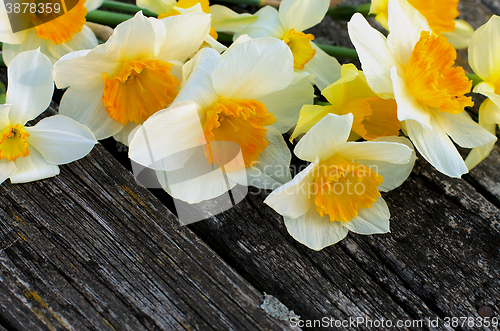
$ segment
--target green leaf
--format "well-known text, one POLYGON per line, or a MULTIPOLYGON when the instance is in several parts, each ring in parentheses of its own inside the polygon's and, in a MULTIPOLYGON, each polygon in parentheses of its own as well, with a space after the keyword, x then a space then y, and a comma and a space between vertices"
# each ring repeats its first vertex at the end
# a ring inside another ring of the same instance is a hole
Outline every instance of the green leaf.
POLYGON ((6 100, 6 89, 4 85, 0 81, 0 104, 4 104, 6 100))

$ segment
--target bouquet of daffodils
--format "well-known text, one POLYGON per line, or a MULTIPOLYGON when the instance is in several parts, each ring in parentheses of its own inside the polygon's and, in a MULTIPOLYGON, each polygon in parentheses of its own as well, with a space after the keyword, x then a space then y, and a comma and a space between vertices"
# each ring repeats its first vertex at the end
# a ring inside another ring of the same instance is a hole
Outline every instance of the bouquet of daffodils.
POLYGON ((266 1, 244 0, 229 2, 262 6, 256 13, 237 13, 223 5, 209 4, 208 0, 137 0, 136 6, 108 0, 103 6, 136 12, 133 17, 99 10, 102 0, 79 0, 62 15, 47 12, 52 0, 21 17, 13 4, 0 0, 0 38, 4 65, 8 66, 8 86, 0 108, 0 182, 22 183, 58 175, 58 166, 86 156, 97 141, 111 137, 128 146, 132 163, 152 169, 160 186, 174 198, 192 205, 222 196, 235 188, 249 185, 269 191, 264 202, 281 215, 291 237, 315 251, 341 241, 351 231, 362 235, 389 232, 390 211, 381 194, 399 186, 409 177, 418 154, 444 175, 459 178, 484 159, 494 147, 496 126, 500 121, 500 33, 500 18, 495 16, 475 32, 467 22, 458 19, 457 1, 372 0, 368 11, 355 12, 346 26, 355 51, 361 63, 360 69, 351 63, 340 66, 331 47, 314 43, 315 36, 304 31, 320 23, 328 12, 333 12, 330 0, 281 0, 279 7, 265 6, 266 1), (34 126, 27 125, 50 105, 55 84, 58 89, 66 89, 59 105, 59 114, 42 119, 34 126), (478 124, 464 110, 474 105, 470 95, 471 90, 487 97, 479 109, 478 124), (458 48, 468 48, 471 75, 455 64, 458 48), (292 152, 303 166, 302 172, 290 173, 292 152), (18 18, 32 24, 20 31, 12 23, 18 18), (472 150, 464 161, 454 144, 472 150), (364 16, 373 14, 380 25, 375 30, 364 16), (86 20, 117 25, 114 29, 86 20))

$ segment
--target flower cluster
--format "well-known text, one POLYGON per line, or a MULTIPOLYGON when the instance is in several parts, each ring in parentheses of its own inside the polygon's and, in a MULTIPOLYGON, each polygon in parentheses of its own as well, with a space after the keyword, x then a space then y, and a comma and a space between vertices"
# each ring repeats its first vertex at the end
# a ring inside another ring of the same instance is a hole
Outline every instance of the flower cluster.
POLYGON ((68 163, 86 155, 97 140, 112 137, 129 147, 129 156, 133 163, 152 170, 160 186, 174 198, 189 204, 196 204, 220 197, 236 187, 250 185, 272 191, 264 202, 283 216, 287 230, 297 241, 315 250, 337 243, 351 231, 362 235, 389 232, 390 211, 381 194, 400 186, 410 175, 418 153, 442 174, 459 178, 488 155, 494 145, 496 124, 500 124, 500 61, 496 56, 500 43, 500 19, 495 17, 475 32, 466 22, 458 20, 457 1, 431 2, 403 0, 372 1, 371 11, 389 32, 387 37, 369 24, 361 13, 354 14, 348 24, 348 32, 361 62, 361 70, 353 64, 342 65, 313 41, 315 36, 305 31, 321 22, 329 9, 329 0, 282 0, 279 9, 266 5, 254 14, 239 14, 221 5, 210 5, 208 0, 136 0, 150 17, 139 12, 116 27, 111 35, 99 44, 94 33, 86 24, 85 14, 99 6, 103 1, 81 0, 66 14, 27 30, 13 32, 8 24, 6 8, 0 0, 0 39, 3 43, 3 57, 10 73, 5 105, 0 105, 0 181, 10 178, 13 183, 45 178, 58 174, 58 164, 68 163), (473 90, 489 98, 480 107, 478 124, 469 116, 465 108, 474 106, 470 95, 472 84, 461 67, 455 65, 456 48, 466 48, 469 44, 470 66, 482 80, 473 90), (54 81, 58 89, 66 89, 60 103, 59 114, 43 119, 35 127, 25 124, 46 109, 51 101, 54 81), (290 170, 292 154, 285 138, 293 145, 293 154, 307 166, 293 177, 290 170), (473 150, 464 162, 454 144, 473 150), (218 40, 223 33, 234 35, 224 46, 218 40), (315 99, 315 87, 328 102, 315 99))

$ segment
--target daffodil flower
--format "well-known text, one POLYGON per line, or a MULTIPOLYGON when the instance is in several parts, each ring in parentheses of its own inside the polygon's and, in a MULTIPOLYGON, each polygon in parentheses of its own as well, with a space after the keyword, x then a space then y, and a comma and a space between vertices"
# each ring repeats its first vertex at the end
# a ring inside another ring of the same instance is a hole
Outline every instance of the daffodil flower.
MULTIPOLYGON (((472 37, 468 52, 469 56, 469 65, 474 71, 483 81, 476 86, 473 91, 484 95, 488 97, 481 105, 479 109, 479 124, 494 135, 496 131, 497 124, 500 124, 500 60, 497 55, 500 54, 500 17, 493 15, 488 22, 475 31, 472 37)), ((466 159, 467 166, 471 169, 481 161, 486 158, 494 147, 494 140, 484 145, 473 149, 466 159)))
POLYGON ((319 105, 304 105, 301 110, 299 119, 291 138, 294 139, 299 135, 306 132, 329 113, 340 115, 351 113, 354 117, 352 128, 353 133, 351 138, 356 140, 361 137, 366 140, 372 140, 379 137, 386 136, 397 136, 399 133, 400 125, 397 116, 396 102, 392 99, 383 99, 376 95, 370 88, 362 71, 358 70, 353 64, 344 64, 341 69, 341 79, 324 89, 321 93, 328 101, 330 105, 323 106, 319 105))
MULTIPOLYGON (((429 1, 421 0, 407 0, 407 2, 422 14, 426 18, 427 22, 434 33, 442 35, 447 38, 448 42, 458 49, 463 49, 467 48, 474 30, 472 26, 464 20, 456 19, 459 14, 457 7, 459 0, 433 0, 429 1)), ((384 28, 389 29, 388 24, 388 6, 389 0, 371 0, 370 14, 376 14, 375 18, 384 28)))
POLYGON ((299 142, 293 151, 299 159, 311 162, 307 167, 290 181, 272 192, 264 202, 283 216, 286 227, 291 236, 311 249, 320 250, 341 240, 346 236, 349 230, 361 234, 385 233, 389 231, 389 210, 380 193, 396 188, 408 177, 414 164, 415 158, 411 143, 404 137, 393 137, 379 138, 369 142, 347 142, 353 121, 353 114, 342 115, 328 114, 311 128, 299 142))
MULTIPOLYGON (((4 4, 4 0, 0 0, 0 40, 3 44, 2 55, 7 66, 15 56, 25 51, 39 49, 54 63, 65 54, 75 51, 93 48, 98 45, 98 41, 94 33, 86 24, 86 17, 87 12, 96 9, 102 4, 103 0, 79 0, 75 7, 63 15, 52 20, 29 29, 13 33, 9 20, 6 8, 4 4)), ((37 19, 35 15, 33 19, 37 19)))
POLYGON ((493 141, 495 137, 477 124, 464 111, 464 107, 473 105, 471 98, 464 95, 470 91, 472 84, 467 78, 462 68, 453 66, 457 51, 448 43, 445 38, 432 33, 425 18, 404 0, 389 0, 389 23, 390 33, 387 39, 379 32, 371 27, 361 14, 354 14, 348 25, 349 35, 358 52, 367 81, 374 92, 384 98, 394 98, 397 103, 397 113, 403 129, 423 157, 439 171, 451 177, 459 177, 469 170, 450 139, 465 148, 477 147, 493 141))
POLYGON ((54 67, 55 83, 60 88, 70 87, 63 96, 60 105, 60 113, 70 117, 89 127, 98 140, 113 136, 118 140, 128 145, 128 135, 136 127, 157 111, 167 108, 175 98, 179 90, 182 64, 197 51, 210 31, 210 16, 200 12, 160 19, 144 17, 140 11, 131 19, 117 26, 113 34, 105 44, 100 45, 92 50, 81 51, 68 54, 59 60, 54 67))
POLYGON ((173 197, 191 203, 195 203, 220 196, 237 184, 247 184, 268 189, 276 188, 291 178, 289 168, 291 155, 281 134, 288 131, 296 123, 301 105, 314 99, 314 88, 304 76, 294 73, 292 53, 285 43, 274 38, 259 38, 245 41, 239 38, 222 56, 212 49, 202 49, 183 69, 186 80, 173 105, 168 109, 159 112, 146 121, 133 137, 130 145, 129 156, 133 161, 156 170, 161 184, 173 197), (240 151, 233 152, 242 156, 233 163, 229 162, 234 156, 226 157, 229 143, 233 143, 240 151), (223 175, 228 177, 228 183, 221 179, 223 175), (196 154, 196 146, 202 146, 196 154))
POLYGON ((0 105, 0 184, 9 177, 12 183, 22 183, 47 178, 59 174, 59 169, 57 165, 69 163, 85 156, 91 151, 96 141, 93 135, 89 129, 69 118, 59 115, 44 118, 33 127, 25 124, 39 115, 51 104, 54 86, 52 75, 52 62, 38 50, 24 52, 13 59, 8 69, 8 86, 6 98, 6 104, 0 105))
POLYGON ((303 71, 314 75, 314 83, 322 90, 340 78, 340 65, 336 59, 330 56, 323 51, 313 43, 314 37, 312 34, 305 34, 303 31, 320 23, 329 9, 330 0, 283 0, 280 5, 279 12, 273 7, 269 6, 265 6, 254 14, 258 19, 243 30, 235 35, 235 39, 241 35, 246 34, 252 38, 263 37, 274 37, 284 41, 290 48, 294 56, 294 68, 299 72, 303 71))
POLYGON ((199 5, 201 10, 205 13, 212 15, 212 27, 210 32, 210 36, 217 40, 217 32, 226 32, 233 33, 241 31, 246 26, 256 20, 256 17, 250 14, 239 14, 224 6, 218 5, 209 6, 209 0, 137 0, 136 3, 138 7, 150 10, 150 11, 159 15, 158 18, 162 18, 170 16, 178 15, 184 12, 183 9, 187 9, 199 5))

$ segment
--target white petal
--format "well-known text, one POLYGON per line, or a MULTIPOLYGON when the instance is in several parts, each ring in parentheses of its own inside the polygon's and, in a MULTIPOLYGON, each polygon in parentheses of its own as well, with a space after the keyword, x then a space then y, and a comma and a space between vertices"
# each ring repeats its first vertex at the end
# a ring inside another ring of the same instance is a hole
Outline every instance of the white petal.
POLYGON ((290 181, 274 190, 265 200, 264 202, 284 217, 297 218, 305 214, 309 211, 314 192, 311 192, 311 185, 315 179, 314 171, 319 162, 319 158, 316 161, 308 165, 304 170, 299 173, 290 181))
POLYGON ((336 146, 346 142, 351 130, 353 118, 352 114, 349 114, 341 116, 333 114, 328 114, 311 128, 302 138, 296 146, 294 150, 295 155, 301 159, 313 162, 318 156, 322 161, 327 159, 336 152, 336 146))
POLYGON ((390 34, 387 38, 387 45, 391 52, 396 58, 401 66, 405 66, 408 62, 415 45, 420 38, 421 31, 431 31, 429 26, 425 17, 417 11, 414 7, 409 4, 407 0, 389 0, 389 22, 388 22, 390 34))
POLYGON ((87 0, 85 3, 85 7, 86 7, 88 12, 95 10, 101 6, 104 0, 87 0))
POLYGON ((90 90, 78 89, 78 87, 70 87, 64 94, 61 100, 59 111, 61 115, 67 116, 88 127, 93 133, 98 141, 109 137, 117 133, 123 128, 122 124, 111 118, 106 110, 102 101, 103 90, 103 86, 101 85, 90 90))
POLYGON ((455 28, 453 32, 443 32, 443 36, 447 38, 447 41, 453 45, 457 49, 464 49, 468 48, 471 39, 474 32, 474 28, 466 21, 459 19, 454 20, 455 28))
POLYGON ((310 61, 306 63, 303 70, 315 76, 314 81, 320 90, 324 89, 341 78, 341 66, 337 60, 337 59, 329 55, 319 48, 315 43, 311 42, 311 46, 316 50, 316 54, 314 56, 310 61))
POLYGON ((130 144, 129 151, 129 157, 136 162, 140 164, 156 170, 166 170, 168 171, 181 168, 186 161, 194 152, 196 147, 200 146, 200 142, 199 138, 204 134, 198 114, 198 108, 196 104, 188 101, 183 102, 175 102, 172 106, 165 110, 156 113, 145 121, 141 127, 136 133, 130 144))
POLYGON ((483 81, 474 87, 473 92, 482 94, 488 97, 491 101, 497 105, 497 107, 500 107, 500 95, 498 95, 495 91, 495 85, 486 81, 483 81))
POLYGON ((321 217, 312 205, 309 212, 295 219, 287 217, 284 217, 285 226, 292 237, 301 243, 314 250, 318 251, 328 246, 336 243, 343 239, 348 234, 348 229, 339 222, 330 222, 330 219, 328 215, 321 217))
POLYGON ((431 129, 427 129, 414 120, 409 120, 405 121, 408 135, 410 139, 417 149, 427 161, 439 171, 448 176, 458 178, 463 174, 468 172, 467 168, 462 158, 449 138, 439 125, 435 119, 431 117, 431 129))
POLYGON ((0 132, 7 128, 11 125, 9 118, 9 112, 11 108, 11 105, 9 104, 0 104, 0 132))
POLYGON ((430 115, 429 111, 426 106, 420 104, 411 93, 406 86, 403 78, 399 76, 395 67, 391 68, 391 75, 393 83, 394 91, 395 98, 397 103, 397 116, 400 121, 409 120, 415 120, 428 129, 430 128, 430 115))
POLYGON ((122 130, 120 130, 117 134, 113 135, 113 138, 117 141, 127 146, 129 146, 130 143, 137 130, 140 127, 134 122, 129 122, 124 126, 122 130))
POLYGON ((54 77, 57 88, 65 88, 69 86, 84 89, 92 89, 98 86, 102 87, 103 83, 102 73, 107 73, 111 77, 118 70, 121 65, 120 63, 103 57, 102 51, 105 49, 101 46, 93 50, 85 50, 73 52, 65 55, 54 64, 54 77))
POLYGON ((182 70, 183 72, 183 83, 179 92, 174 102, 183 101, 192 101, 197 104, 203 109, 206 109, 214 104, 219 98, 213 86, 212 79, 212 74, 214 69, 220 61, 221 55, 216 51, 209 48, 204 48, 191 60, 185 64, 182 70))
POLYGON ((47 47, 52 56, 56 59, 58 59, 67 54, 71 52, 76 51, 91 49, 99 45, 97 38, 92 30, 88 26, 84 25, 82 29, 79 33, 75 33, 70 41, 61 44, 55 45, 50 42, 47 43, 47 47))
POLYGON ((147 18, 143 16, 142 11, 140 11, 132 18, 118 25, 115 29, 113 34, 106 43, 106 56, 119 61, 124 61, 136 59, 148 59, 155 58, 165 37, 165 27, 163 23, 155 18, 147 18))
POLYGON ((234 36, 234 40, 241 36, 245 34, 252 38, 267 37, 274 37, 279 39, 283 38, 286 32, 284 30, 279 17, 278 11, 274 8, 270 6, 265 6, 259 10, 253 15, 257 17, 257 19, 241 31, 237 32, 234 36))
POLYGON ((348 160, 366 160, 383 161, 398 164, 404 164, 408 163, 412 154, 412 149, 406 145, 394 142, 380 141, 347 142, 339 144, 335 147, 337 154, 348 160))
POLYGON ((64 164, 69 163, 84 157, 89 153, 97 142, 92 133, 88 128, 68 117, 60 115, 56 115, 50 117, 44 118, 33 127, 26 127, 25 129, 30 135, 27 140, 28 144, 39 151, 47 162, 53 164, 64 164))
POLYGON ((390 214, 387 205, 382 197, 379 197, 377 201, 370 208, 366 208, 359 210, 358 216, 347 222, 344 226, 351 231, 360 234, 368 235, 373 234, 385 233, 389 232, 389 222, 390 214))
POLYGON ((444 112, 435 112, 435 116, 440 126, 453 140, 456 143, 460 146, 466 148, 471 148, 480 146, 492 142, 496 141, 496 137, 490 133, 470 118, 466 111, 459 114, 451 114, 444 112))
POLYGON ((164 39, 158 55, 158 59, 165 61, 173 60, 184 61, 198 50, 209 32, 211 23, 210 16, 202 12, 194 12, 168 17, 160 20, 165 26, 166 35, 164 39))
POLYGON ((218 66, 214 69, 213 76, 213 84, 217 94, 224 98, 233 99, 256 99, 285 88, 292 82, 294 74, 293 67, 293 56, 289 47, 282 41, 271 38, 260 38, 250 40, 232 47, 226 51, 218 66))
POLYGON ((412 153, 409 162, 402 164, 396 164, 383 161, 363 160, 356 160, 356 163, 370 167, 372 169, 379 174, 383 176, 383 183, 378 186, 379 191, 386 192, 398 187, 408 178, 413 168, 416 158, 416 154, 413 150, 413 145, 407 138, 394 136, 392 137, 383 137, 374 139, 373 141, 383 141, 396 142, 408 146, 412 151, 412 153))
MULTIPOLYGON (((272 127, 267 127, 268 131, 265 137, 269 144, 259 156, 258 161, 255 165, 246 169, 247 181, 248 185, 264 189, 275 189, 291 179, 290 168, 291 154, 282 136, 278 130, 272 127)), ((239 183, 243 185, 244 183, 239 183)))
MULTIPOLYGON (((268 112, 273 113, 277 121, 272 126, 279 130, 282 134, 288 131, 297 124, 301 108, 305 104, 312 104, 314 99, 314 88, 305 76, 296 83, 291 85, 284 89, 257 99, 266 105, 268 112)), ((300 74, 296 74, 296 76, 300 76, 300 74)))
POLYGON ((173 7, 176 6, 177 2, 176 0, 137 0, 136 3, 138 7, 149 10, 150 11, 157 14, 157 15, 169 13, 173 11, 173 7))
POLYGON ((183 168, 171 172, 157 171, 157 176, 164 189, 173 197, 191 203, 196 203, 214 198, 223 194, 235 186, 236 182, 231 180, 229 176, 221 171, 213 164, 207 164, 207 160, 205 156, 203 147, 199 146, 192 155, 190 159, 185 163, 183 168))
POLYGON ((16 169, 15 163, 6 159, 0 159, 0 184, 2 183, 8 178, 15 172, 17 168, 16 169))
POLYGON ((214 29, 219 32, 225 32, 232 33, 241 32, 245 27, 254 22, 258 17, 247 13, 239 14, 233 11, 225 6, 219 5, 211 5, 209 11, 211 15, 211 24, 214 29))
POLYGON ((480 76, 483 80, 494 83, 500 79, 500 59, 497 54, 500 54, 500 16, 492 15, 488 22, 476 30, 472 36, 469 46, 469 64, 476 74, 480 76))
POLYGON ((400 67, 396 59, 387 46, 386 38, 378 31, 372 28, 366 20, 360 13, 355 13, 348 24, 348 30, 350 38, 355 47, 361 62, 363 71, 370 86, 374 92, 386 99, 394 95, 390 71, 392 66, 400 67))
POLYGON ((26 37, 27 31, 28 30, 24 30, 16 33, 13 33, 12 27, 11 27, 7 11, 4 2, 4 0, 0 0, 0 42, 11 44, 18 44, 23 43, 26 37))
POLYGON ((284 28, 287 31, 293 28, 298 32, 303 31, 320 23, 326 15, 330 4, 330 0, 283 0, 280 5, 279 10, 279 16, 284 28))
POLYGON ((11 109, 9 116, 11 123, 24 125, 26 122, 35 118, 50 106, 54 89, 54 84, 52 74, 52 64, 48 58, 37 50, 22 53, 12 60, 8 68, 8 87, 6 97, 6 103, 11 104, 11 109))
POLYGON ((497 104, 493 103, 490 99, 485 99, 487 100, 484 100, 480 107, 479 112, 479 122, 481 126, 481 121, 488 124, 495 123, 500 123, 500 108, 497 104))
POLYGON ((15 165, 17 169, 15 173, 9 177, 12 183, 24 183, 47 178, 55 176, 59 174, 59 166, 47 163, 39 152, 34 148, 29 148, 30 154, 25 157, 20 157, 14 160, 15 165))
POLYGON ((227 48, 227 47, 219 42, 211 36, 209 35, 208 34, 204 40, 204 42, 208 44, 211 48, 215 49, 218 53, 221 53, 228 49, 227 48))

